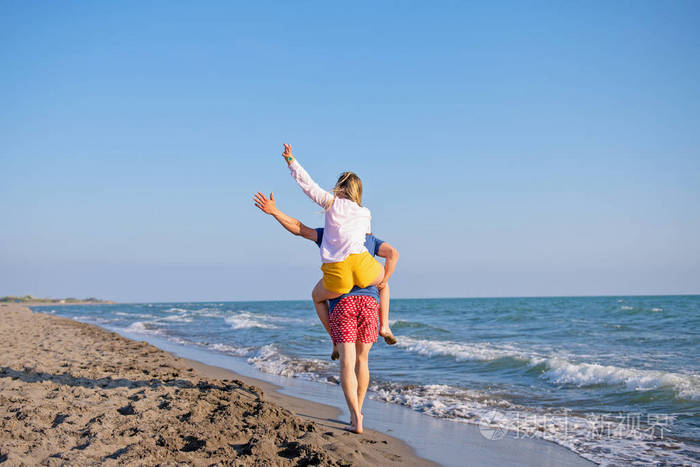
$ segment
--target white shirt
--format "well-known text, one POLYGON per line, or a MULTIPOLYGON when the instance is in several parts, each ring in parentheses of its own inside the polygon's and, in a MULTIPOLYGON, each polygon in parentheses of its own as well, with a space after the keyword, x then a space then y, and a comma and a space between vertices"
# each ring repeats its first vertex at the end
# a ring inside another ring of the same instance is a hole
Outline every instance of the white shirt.
POLYGON ((290 170, 293 177, 305 193, 315 202, 326 210, 324 232, 320 250, 322 263, 329 263, 342 262, 351 254, 363 253, 368 250, 364 246, 366 234, 371 233, 371 213, 369 209, 361 206, 352 200, 337 197, 333 201, 333 195, 323 189, 316 183, 295 158, 289 165, 290 170), (327 208, 332 201, 331 207, 327 208))

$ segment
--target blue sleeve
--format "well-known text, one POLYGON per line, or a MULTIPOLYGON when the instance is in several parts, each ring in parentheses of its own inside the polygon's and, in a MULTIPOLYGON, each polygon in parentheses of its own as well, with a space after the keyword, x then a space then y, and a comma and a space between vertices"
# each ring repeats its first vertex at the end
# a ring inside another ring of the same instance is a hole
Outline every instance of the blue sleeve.
POLYGON ((384 241, 370 234, 366 239, 365 245, 370 253, 374 256, 378 255, 379 248, 384 241))
POLYGON ((324 228, 316 228, 317 235, 317 239, 316 244, 320 247, 321 245, 324 232, 324 228))

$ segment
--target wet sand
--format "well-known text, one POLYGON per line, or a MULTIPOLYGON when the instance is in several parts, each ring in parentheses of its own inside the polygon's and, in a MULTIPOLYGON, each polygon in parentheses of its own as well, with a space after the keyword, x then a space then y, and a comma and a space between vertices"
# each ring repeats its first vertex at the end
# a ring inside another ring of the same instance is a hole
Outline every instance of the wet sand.
POLYGON ((30 311, 27 304, 2 304, 0 310, 0 461, 9 464, 151 464, 166 463, 252 465, 435 465, 416 456, 411 448, 399 440, 371 430, 359 435, 347 432, 336 408, 280 394, 270 384, 240 376, 230 371, 177 357, 144 342, 133 341, 98 327, 55 316, 30 311))

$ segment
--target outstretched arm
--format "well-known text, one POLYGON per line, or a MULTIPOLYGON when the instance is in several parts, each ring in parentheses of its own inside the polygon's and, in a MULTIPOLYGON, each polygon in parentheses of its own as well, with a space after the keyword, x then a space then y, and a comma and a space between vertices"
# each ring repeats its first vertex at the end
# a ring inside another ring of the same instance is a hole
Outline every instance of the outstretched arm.
POLYGON ((292 154, 290 145, 284 143, 284 152, 282 155, 289 167, 292 175, 295 180, 305 193, 316 203, 325 209, 327 208, 333 199, 333 196, 328 192, 324 190, 316 183, 299 163, 292 154))
POLYGON ((288 231, 294 235, 303 237, 316 243, 318 235, 316 230, 308 227, 302 223, 297 219, 291 217, 285 214, 276 207, 275 201, 273 193, 270 193, 270 198, 265 197, 262 193, 258 192, 254 198, 256 206, 265 213, 271 215, 288 231))
POLYGON ((382 282, 379 286, 381 287, 385 285, 393 273, 396 267, 398 261, 399 255, 398 251, 392 246, 386 242, 383 242, 379 247, 377 254, 379 256, 385 258, 385 271, 384 278, 382 282))

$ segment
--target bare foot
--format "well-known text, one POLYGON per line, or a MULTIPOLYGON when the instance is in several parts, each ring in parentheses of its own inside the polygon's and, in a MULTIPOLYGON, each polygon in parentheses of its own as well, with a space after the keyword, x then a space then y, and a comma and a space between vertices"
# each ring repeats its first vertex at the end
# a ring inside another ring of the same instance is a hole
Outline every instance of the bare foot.
POLYGON ((331 360, 338 360, 339 358, 339 352, 336 345, 333 345, 332 353, 331 356, 331 360))
POLYGON ((387 345, 394 345, 397 343, 397 339, 389 328, 385 328, 387 329, 380 330, 379 333, 384 339, 387 345))
POLYGON ((357 423, 351 423, 350 430, 351 431, 357 434, 362 434, 363 432, 363 420, 364 416, 360 413, 359 418, 356 422, 357 423))

